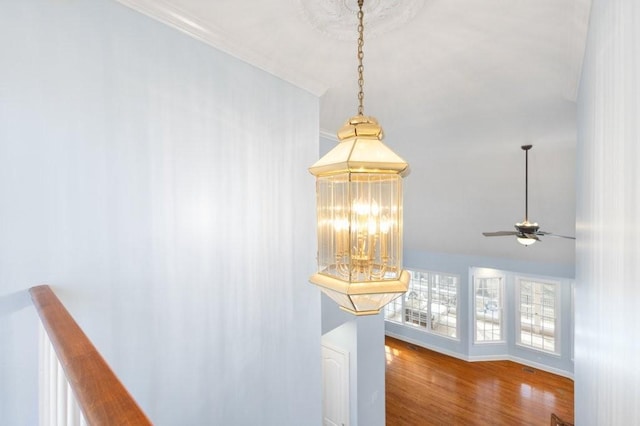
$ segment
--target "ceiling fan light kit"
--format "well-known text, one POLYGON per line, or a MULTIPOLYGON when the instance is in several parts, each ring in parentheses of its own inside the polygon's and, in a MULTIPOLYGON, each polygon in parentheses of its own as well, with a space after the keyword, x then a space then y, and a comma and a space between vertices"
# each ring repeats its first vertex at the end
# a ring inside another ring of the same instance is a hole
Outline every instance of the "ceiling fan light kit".
POLYGON ((514 226, 516 231, 483 232, 483 235, 487 237, 504 236, 516 236, 517 241, 524 246, 529 246, 540 240, 538 236, 546 236, 563 238, 568 239, 576 239, 574 237, 559 235, 541 231, 539 230, 540 226, 534 222, 529 222, 528 215, 528 152, 532 147, 532 145, 524 145, 520 148, 525 151, 525 217, 523 222, 516 223, 514 226))
POLYGON ((518 243, 523 244, 521 245, 528 246, 533 244, 539 239, 535 238, 532 238, 525 236, 517 236, 517 239, 518 243))

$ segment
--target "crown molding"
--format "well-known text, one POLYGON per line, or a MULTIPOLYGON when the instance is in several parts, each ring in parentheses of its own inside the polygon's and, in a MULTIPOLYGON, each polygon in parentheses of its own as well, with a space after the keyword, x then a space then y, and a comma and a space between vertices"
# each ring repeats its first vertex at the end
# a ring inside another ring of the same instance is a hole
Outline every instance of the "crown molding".
POLYGON ((292 70, 288 67, 280 67, 267 57, 257 52, 239 44, 233 42, 232 38, 219 28, 215 28, 209 23, 205 22, 170 3, 162 0, 115 0, 119 3, 160 22, 178 30, 217 49, 267 72, 309 92, 318 97, 322 96, 327 90, 328 86, 303 73, 292 70))
POLYGON ((338 142, 338 139, 335 131, 331 131, 324 129, 321 128, 319 132, 320 136, 326 139, 338 142))

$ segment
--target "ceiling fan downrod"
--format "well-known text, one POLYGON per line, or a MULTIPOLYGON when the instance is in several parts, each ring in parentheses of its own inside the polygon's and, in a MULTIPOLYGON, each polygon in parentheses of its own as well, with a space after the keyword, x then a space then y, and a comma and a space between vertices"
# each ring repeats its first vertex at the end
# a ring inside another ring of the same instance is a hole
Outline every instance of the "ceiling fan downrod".
POLYGON ((532 145, 524 145, 520 148, 525 151, 525 218, 524 223, 528 223, 528 152, 532 147, 532 145))
POLYGON ((563 238, 568 239, 575 239, 575 237, 561 235, 540 231, 538 223, 530 223, 528 220, 528 152, 532 147, 532 145, 522 145, 521 149, 525 151, 525 220, 521 223, 517 223, 514 225, 515 231, 482 232, 485 237, 508 236, 516 236, 518 242, 523 245, 528 246, 540 240, 537 236, 546 236, 563 238))

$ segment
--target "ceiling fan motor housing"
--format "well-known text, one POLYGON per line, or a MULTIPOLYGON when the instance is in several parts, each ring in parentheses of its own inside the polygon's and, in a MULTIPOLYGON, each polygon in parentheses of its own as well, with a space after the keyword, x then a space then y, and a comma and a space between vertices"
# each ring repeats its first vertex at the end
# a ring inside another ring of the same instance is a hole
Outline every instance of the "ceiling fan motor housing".
POLYGON ((525 222, 515 224, 514 226, 517 231, 523 234, 531 234, 535 235, 538 231, 540 226, 536 223, 531 223, 527 221, 523 221, 525 222))

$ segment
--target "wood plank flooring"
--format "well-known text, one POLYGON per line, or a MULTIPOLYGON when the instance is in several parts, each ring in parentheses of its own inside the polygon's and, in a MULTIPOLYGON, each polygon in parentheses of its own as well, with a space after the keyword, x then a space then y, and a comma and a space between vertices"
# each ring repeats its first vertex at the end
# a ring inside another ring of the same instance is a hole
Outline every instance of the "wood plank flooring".
POLYGON ((428 350, 387 336, 386 341, 386 426, 439 425, 536 425, 549 425, 551 412, 555 413, 565 421, 574 422, 573 400, 574 396, 573 380, 508 361, 467 362, 428 350))

